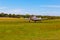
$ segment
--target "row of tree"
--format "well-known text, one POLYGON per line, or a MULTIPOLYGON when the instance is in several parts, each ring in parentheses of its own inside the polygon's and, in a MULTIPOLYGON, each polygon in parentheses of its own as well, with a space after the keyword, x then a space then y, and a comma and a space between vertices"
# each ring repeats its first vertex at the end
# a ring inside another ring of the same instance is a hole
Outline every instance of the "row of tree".
POLYGON ((0 12, 0 17, 11 17, 16 18, 20 18, 20 15, 13 14, 1 13, 0 12))
MULTIPOLYGON (((27 14, 25 15, 21 15, 13 14, 1 13, 0 12, 0 17, 7 17, 18 18, 22 17, 24 18, 28 18, 32 15, 27 14)), ((38 17, 46 18, 51 19, 60 19, 60 16, 47 16, 35 15, 38 17)))

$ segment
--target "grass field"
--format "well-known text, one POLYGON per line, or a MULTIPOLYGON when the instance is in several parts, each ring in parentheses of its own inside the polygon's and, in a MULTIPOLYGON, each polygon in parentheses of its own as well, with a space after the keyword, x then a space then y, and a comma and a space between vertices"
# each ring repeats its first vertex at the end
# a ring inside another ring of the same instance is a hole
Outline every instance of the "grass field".
POLYGON ((40 22, 42 23, 39 22, 35 23, 33 22, 29 23, 28 20, 25 20, 17 18, 0 18, 0 40, 60 40, 60 19, 51 20, 47 20, 40 22))

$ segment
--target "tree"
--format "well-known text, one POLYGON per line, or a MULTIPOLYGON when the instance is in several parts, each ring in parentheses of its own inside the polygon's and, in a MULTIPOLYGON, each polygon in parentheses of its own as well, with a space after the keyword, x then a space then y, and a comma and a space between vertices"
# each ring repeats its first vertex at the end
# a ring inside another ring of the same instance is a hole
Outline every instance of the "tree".
POLYGON ((20 18, 20 15, 16 15, 17 18, 20 18))
POLYGON ((25 17, 28 18, 31 16, 28 14, 26 14, 25 17))
POLYGON ((16 18, 18 17, 14 14, 12 14, 13 19, 14 18, 16 18))
POLYGON ((7 15, 10 17, 12 17, 12 14, 7 15))
POLYGON ((0 17, 4 17, 4 14, 3 11, 0 15, 0 17))
POLYGON ((4 14, 4 17, 8 17, 8 14, 4 14))

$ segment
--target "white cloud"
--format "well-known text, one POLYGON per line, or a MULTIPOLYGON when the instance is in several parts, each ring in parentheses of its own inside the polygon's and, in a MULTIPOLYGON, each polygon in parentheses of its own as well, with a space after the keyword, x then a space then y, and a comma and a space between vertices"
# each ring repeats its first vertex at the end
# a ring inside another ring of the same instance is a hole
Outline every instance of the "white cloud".
MULTIPOLYGON (((0 12, 4 12, 4 13, 12 13, 12 14, 26 14, 26 13, 29 13, 29 14, 36 14, 39 15, 40 14, 40 15, 60 15, 60 11, 57 11, 58 9, 55 10, 55 9, 52 9, 52 8, 60 8, 60 6, 59 5, 42 5, 40 7, 50 7, 48 8, 49 10, 46 9, 45 8, 41 8, 41 9, 33 9, 32 7, 31 9, 21 9, 21 8, 8 8, 8 7, 0 7, 0 12), (50 10, 49 8, 51 8, 50 10)), ((60 10, 60 9, 59 10, 60 10)))
POLYGON ((60 5, 40 5, 40 7, 45 7, 56 8, 60 8, 60 5))
POLYGON ((6 7, 0 7, 0 11, 2 9, 6 9, 6 7))
POLYGON ((12 8, 4 7, 0 7, 0 14, 2 12, 7 13, 18 14, 20 14, 21 12, 21 14, 25 12, 24 9, 16 8, 10 9, 12 8))

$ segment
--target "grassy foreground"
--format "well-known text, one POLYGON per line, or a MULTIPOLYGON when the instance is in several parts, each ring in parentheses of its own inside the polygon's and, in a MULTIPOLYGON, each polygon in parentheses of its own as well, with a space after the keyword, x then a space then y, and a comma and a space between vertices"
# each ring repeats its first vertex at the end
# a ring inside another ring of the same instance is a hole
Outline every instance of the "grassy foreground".
POLYGON ((40 22, 42 23, 39 22, 35 23, 33 22, 29 23, 28 20, 25 20, 17 18, 0 18, 0 40, 60 40, 60 19, 52 20, 47 20, 40 22))

